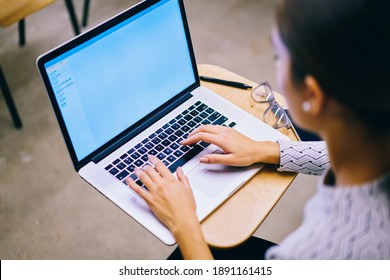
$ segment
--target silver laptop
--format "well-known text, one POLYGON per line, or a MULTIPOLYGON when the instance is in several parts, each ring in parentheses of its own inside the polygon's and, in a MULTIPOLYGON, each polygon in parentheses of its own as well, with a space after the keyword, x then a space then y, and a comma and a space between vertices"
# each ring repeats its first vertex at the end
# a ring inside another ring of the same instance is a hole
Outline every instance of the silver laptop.
POLYGON ((184 8, 183 0, 146 0, 79 36, 37 58, 37 65, 75 168, 80 176, 166 244, 174 244, 175 240, 165 226, 160 223, 143 200, 125 185, 125 179, 130 176, 143 186, 133 173, 135 167, 141 167, 147 164, 147 155, 152 154, 160 158, 173 173, 178 166, 182 166, 191 183, 196 201, 198 219, 202 221, 260 169, 262 165, 255 165, 245 168, 236 168, 219 165, 199 164, 199 158, 205 154, 220 152, 217 147, 203 142, 190 147, 180 145, 180 141, 199 125, 209 124, 230 126, 256 140, 268 140, 287 139, 285 136, 209 90, 200 85, 196 64, 184 8))

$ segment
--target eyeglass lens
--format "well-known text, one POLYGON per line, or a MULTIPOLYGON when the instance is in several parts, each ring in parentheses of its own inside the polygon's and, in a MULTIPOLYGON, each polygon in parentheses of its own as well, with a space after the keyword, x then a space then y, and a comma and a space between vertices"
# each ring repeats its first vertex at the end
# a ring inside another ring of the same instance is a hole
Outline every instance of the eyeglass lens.
POLYGON ((268 83, 269 82, 261 82, 258 86, 253 89, 251 94, 253 99, 255 102, 264 103, 270 103, 274 101, 275 100, 274 95, 270 86, 268 83))
POLYGON ((264 113, 263 117, 264 121, 265 122, 273 127, 273 128, 278 129, 284 127, 290 128, 290 122, 288 117, 284 109, 277 103, 272 103, 266 110, 264 113))

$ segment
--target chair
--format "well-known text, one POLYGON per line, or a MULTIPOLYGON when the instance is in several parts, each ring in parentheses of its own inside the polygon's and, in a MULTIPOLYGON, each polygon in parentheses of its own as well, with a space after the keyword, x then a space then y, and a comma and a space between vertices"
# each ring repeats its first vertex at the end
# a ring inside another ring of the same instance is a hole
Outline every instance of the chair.
POLYGON ((22 128, 22 122, 17 111, 15 104, 13 100, 12 96, 5 78, 5 77, 0 64, 0 86, 1 90, 3 93, 7 106, 12 118, 15 127, 19 129, 22 128))
POLYGON ((86 27, 88 23, 88 17, 90 4, 90 0, 85 0, 84 3, 83 12, 82 23, 82 27, 86 27))
MULTIPOLYGON (((13 24, 18 22, 19 36, 19 45, 24 47, 25 43, 25 18, 30 15, 53 3, 56 0, 17 0, 19 1, 11 0, 0 0, 0 25, 5 27, 13 24)), ((71 22, 75 35, 80 34, 80 30, 73 4, 73 0, 65 0, 65 5, 68 11, 71 22)))

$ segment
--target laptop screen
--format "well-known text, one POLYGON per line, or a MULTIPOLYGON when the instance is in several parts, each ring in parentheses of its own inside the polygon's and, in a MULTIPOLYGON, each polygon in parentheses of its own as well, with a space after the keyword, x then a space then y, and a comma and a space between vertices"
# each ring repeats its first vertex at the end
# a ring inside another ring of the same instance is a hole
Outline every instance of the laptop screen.
POLYGON ((113 27, 49 61, 45 62, 44 67, 75 152, 78 162, 84 158, 191 85, 196 81, 182 17, 178 0, 167 0, 159 2, 113 27))

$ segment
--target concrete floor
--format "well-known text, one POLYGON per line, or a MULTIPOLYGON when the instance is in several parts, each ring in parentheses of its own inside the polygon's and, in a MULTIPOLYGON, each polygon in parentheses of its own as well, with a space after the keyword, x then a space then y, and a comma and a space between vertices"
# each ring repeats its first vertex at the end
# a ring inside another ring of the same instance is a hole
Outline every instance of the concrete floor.
MULTIPOLYGON (((63 0, 57 2, 27 18, 27 45, 23 48, 18 47, 17 25, 0 29, 0 61, 24 124, 23 130, 16 130, 11 121, 3 97, 0 97, 0 259, 165 259, 174 248, 163 244, 85 182, 74 171, 52 110, 35 66, 35 60, 39 55, 72 37, 72 31, 63 0)), ((276 87, 272 48, 269 36, 273 24, 274 0, 185 0, 192 38, 198 63, 205 63, 218 65, 256 81, 267 80, 276 87)), ((317 178, 300 175, 254 235, 278 242, 299 225, 302 213, 302 205, 313 193, 317 178)), ((93 26, 136 3, 136 1, 113 0, 109 1, 93 0, 91 4, 89 27, 93 26)), ((83 1, 74 1, 79 15, 81 15, 83 1)))

